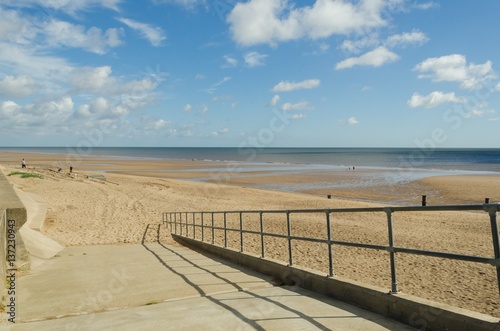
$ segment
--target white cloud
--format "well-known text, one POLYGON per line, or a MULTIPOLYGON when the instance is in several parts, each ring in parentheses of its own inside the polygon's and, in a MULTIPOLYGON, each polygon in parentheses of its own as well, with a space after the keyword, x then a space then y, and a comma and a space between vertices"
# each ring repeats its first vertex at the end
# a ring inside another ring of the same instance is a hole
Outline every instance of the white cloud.
POLYGON ((167 39, 164 32, 161 28, 157 27, 153 27, 148 24, 125 18, 118 18, 118 20, 126 25, 132 29, 137 31, 154 46, 162 46, 163 41, 167 39))
POLYGON ((380 44, 379 38, 377 34, 373 33, 362 38, 355 40, 346 40, 338 47, 343 51, 349 53, 358 54, 363 50, 369 48, 373 48, 380 44))
POLYGON ((203 0, 153 0, 153 3, 156 4, 165 4, 163 3, 169 4, 173 4, 180 5, 189 9, 194 7, 195 6, 201 4, 203 4, 207 1, 203 0))
POLYGON ((244 59, 246 64, 251 67, 261 66, 265 64, 264 63, 263 61, 268 55, 257 53, 259 52, 250 52, 246 54, 245 53, 244 59))
POLYGON ((139 131, 141 135, 144 134, 149 135, 166 129, 170 126, 171 122, 163 119, 158 119, 147 116, 142 116, 136 126, 135 130, 139 131))
POLYGON ((307 118, 307 116, 303 114, 294 114, 293 116, 292 114, 292 119, 295 120, 302 120, 307 118))
POLYGON ((183 109, 183 113, 184 112, 188 113, 192 111, 193 108, 191 104, 186 104, 183 109))
POLYGON ((435 2, 429 2, 425 3, 416 3, 414 4, 414 8, 420 9, 422 10, 426 10, 434 8, 438 8, 439 6, 439 4, 435 2))
MULTIPOLYGON (((14 1, 9 1, 10 6, 14 5, 20 7, 30 6, 35 7, 43 7, 54 10, 58 10, 73 14, 79 11, 87 10, 92 7, 102 7, 107 8, 118 11, 119 10, 118 5, 124 0, 18 0, 14 1)), ((45 13, 48 15, 50 13, 45 13)))
POLYGON ((220 86, 228 81, 229 81, 233 78, 232 77, 226 76, 220 81, 214 84, 205 91, 210 94, 211 94, 215 92, 218 88, 220 86))
POLYGON ((482 117, 488 114, 494 114, 495 112, 495 110, 491 109, 474 109, 469 112, 469 113, 464 115, 465 118, 467 118, 482 117))
POLYGON ((0 126, 5 128, 6 126, 10 129, 29 129, 31 134, 42 134, 52 129, 53 130, 63 124, 68 120, 72 113, 74 105, 72 98, 68 96, 57 99, 29 104, 23 106, 11 101, 7 101, 0 103, 0 126))
POLYGON ((417 30, 413 30, 412 32, 405 32, 401 34, 391 35, 393 36, 388 37, 385 43, 387 47, 403 46, 410 45, 422 45, 428 41, 428 37, 422 32, 417 30))
POLYGON ((273 107, 277 105, 277 104, 280 100, 280 96, 278 95, 274 95, 271 100, 270 99, 269 105, 273 107))
POLYGON ((495 77, 492 68, 492 62, 488 61, 482 64, 477 65, 473 63, 467 64, 466 56, 458 54, 454 54, 435 58, 429 58, 415 66, 414 70, 421 73, 418 77, 422 79, 427 78, 437 82, 443 81, 460 83, 460 87, 464 89, 473 89, 481 86, 495 77))
POLYGON ((84 26, 76 25, 66 22, 52 19, 44 25, 43 30, 46 40, 46 44, 51 47, 64 46, 69 47, 82 48, 94 53, 100 54, 104 54, 108 47, 115 47, 121 44, 120 36, 123 34, 123 29, 109 29, 103 34, 102 30, 96 27, 92 27, 86 31, 84 26))
POLYGON ((411 108, 420 108, 422 107, 426 108, 430 108, 438 106, 445 103, 461 103, 465 102, 465 100, 456 96, 454 92, 448 93, 444 93, 439 91, 435 91, 425 96, 423 96, 417 93, 414 93, 411 98, 406 104, 411 108))
POLYGON ((357 118, 355 117, 349 117, 347 120, 347 124, 350 125, 355 125, 359 124, 359 122, 357 118))
POLYGON ((316 79, 309 79, 299 82, 295 82, 283 81, 279 82, 276 86, 273 87, 272 91, 277 92, 287 92, 302 89, 310 89, 317 88, 320 84, 320 80, 316 79))
POLYGON ((358 57, 352 57, 342 61, 336 64, 335 69, 340 70, 357 66, 369 66, 378 67, 384 65, 385 63, 396 62, 400 57, 383 46, 377 48, 358 57))
POLYGON ((37 80, 40 79, 47 80, 51 79, 55 81, 59 81, 64 80, 64 77, 74 68, 65 59, 54 56, 39 54, 34 47, 23 47, 23 46, 0 42, 0 65, 10 68, 17 73, 23 75, 29 75, 37 80))
POLYGON ((223 127, 225 128, 222 128, 217 131, 213 131, 211 134, 211 136, 216 137, 220 137, 218 136, 224 135, 230 132, 230 130, 231 129, 223 127))
POLYGON ((2 18, 0 21, 0 40, 8 40, 15 43, 20 44, 28 44, 32 39, 36 37, 37 32, 36 30, 29 21, 21 17, 16 11, 10 10, 6 10, 0 7, 0 17, 2 18))
POLYGON ((239 44, 247 46, 264 43, 270 45, 283 41, 295 40, 306 37, 311 39, 324 38, 337 34, 366 33, 366 30, 386 25, 386 21, 381 16, 382 11, 388 6, 390 1, 360 1, 354 4, 345 0, 318 0, 311 6, 296 7, 287 0, 250 0, 249 2, 238 2, 227 18, 233 39, 239 44))
POLYGON ((91 67, 75 68, 70 75, 70 80, 76 91, 81 92, 111 95, 121 95, 124 99, 127 95, 131 98, 135 98, 145 96, 157 87, 157 83, 149 78, 145 78, 142 80, 134 80, 126 82, 112 75, 112 69, 108 66, 104 66, 100 67, 91 67))
POLYGON ((0 97, 12 98, 16 98, 25 97, 36 93, 40 90, 41 86, 30 76, 24 75, 16 76, 12 76, 6 75, 0 82, 0 97))
POLYGON ((308 102, 304 101, 296 103, 286 103, 282 105, 281 109, 284 111, 288 111, 305 110, 309 110, 313 108, 314 107, 310 106, 308 102))
POLYGON ((226 64, 225 63, 224 67, 236 67, 238 64, 238 60, 234 58, 227 55, 225 55, 223 56, 226 64))

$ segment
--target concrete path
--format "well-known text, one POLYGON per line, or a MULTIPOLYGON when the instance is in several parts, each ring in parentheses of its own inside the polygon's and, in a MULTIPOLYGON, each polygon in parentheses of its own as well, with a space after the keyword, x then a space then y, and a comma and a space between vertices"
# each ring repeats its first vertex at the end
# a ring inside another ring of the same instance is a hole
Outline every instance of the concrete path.
POLYGON ((86 246, 65 248, 58 254, 26 275, 17 278, 18 287, 16 315, 16 324, 0 325, 0 330, 176 330, 374 330, 414 330, 409 327, 338 301, 295 287, 275 286, 269 277, 224 261, 206 256, 183 247, 175 246, 155 242, 139 245, 86 246))

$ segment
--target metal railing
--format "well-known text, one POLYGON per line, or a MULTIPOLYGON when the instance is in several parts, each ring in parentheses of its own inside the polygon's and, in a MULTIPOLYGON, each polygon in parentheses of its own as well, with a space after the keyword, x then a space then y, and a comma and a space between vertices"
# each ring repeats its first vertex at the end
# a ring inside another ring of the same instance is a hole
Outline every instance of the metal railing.
POLYGON ((497 219, 497 213, 500 209, 500 204, 467 205, 424 206, 407 206, 364 208, 309 209, 303 210, 261 210, 194 212, 169 212, 163 213, 163 223, 170 228, 171 232, 188 238, 191 237, 196 240, 197 229, 201 229, 201 236, 198 240, 205 241, 205 234, 207 230, 210 232, 211 244, 215 244, 215 231, 222 231, 224 247, 227 248, 228 242, 228 232, 235 232, 239 234, 240 252, 244 252, 244 234, 251 234, 260 236, 261 257, 266 258, 265 242, 263 238, 272 237, 287 239, 288 244, 288 262, 290 266, 294 265, 294 255, 292 241, 305 241, 327 244, 328 268, 329 277, 334 277, 334 264, 332 250, 333 245, 338 245, 385 251, 389 252, 391 280, 391 293, 399 293, 397 277, 396 253, 412 254, 486 264, 490 264, 496 268, 498 287, 500 293, 500 248, 499 231, 497 219), (393 212, 426 212, 428 211, 484 211, 488 213, 490 221, 494 257, 487 257, 401 247, 395 246, 395 235, 393 229, 393 212), (340 213, 367 213, 385 213, 387 221, 387 233, 388 245, 383 245, 335 240, 332 236, 331 216, 340 213), (292 235, 292 227, 291 214, 311 214, 313 213, 325 213, 326 238, 305 237, 292 235), (265 214, 286 214, 286 234, 273 233, 264 231, 264 218, 265 214), (249 214, 259 214, 259 230, 243 229, 243 217, 249 214), (228 228, 227 223, 228 215, 239 215, 239 228, 228 228), (215 215, 223 215, 223 226, 215 226, 214 220, 215 215))

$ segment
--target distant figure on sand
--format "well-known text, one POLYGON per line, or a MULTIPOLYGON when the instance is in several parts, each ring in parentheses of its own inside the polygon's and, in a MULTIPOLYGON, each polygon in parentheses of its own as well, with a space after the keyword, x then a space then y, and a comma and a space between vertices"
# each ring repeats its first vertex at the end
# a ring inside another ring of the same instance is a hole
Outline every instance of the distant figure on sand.
POLYGON ((26 162, 24 158, 22 160, 22 168, 26 168, 26 162))

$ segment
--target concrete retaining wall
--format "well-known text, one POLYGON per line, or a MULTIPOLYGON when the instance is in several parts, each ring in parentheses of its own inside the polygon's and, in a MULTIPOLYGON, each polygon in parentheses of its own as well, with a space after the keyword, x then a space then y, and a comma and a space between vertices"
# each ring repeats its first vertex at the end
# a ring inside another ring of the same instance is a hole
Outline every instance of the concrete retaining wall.
POLYGON ((412 326, 419 330, 430 330, 443 331, 454 330, 475 331, 500 330, 499 320, 490 316, 430 301, 402 293, 394 294, 389 294, 387 290, 337 277, 331 278, 314 270, 298 267, 291 267, 280 261, 275 261, 217 246, 172 234, 173 238, 178 242, 195 250, 210 253, 238 264, 249 267, 264 274, 273 276, 285 284, 298 286, 351 304, 412 326))
MULTIPOLYGON (((15 192, 12 186, 0 169, 0 212, 4 211, 4 217, 0 217, 1 222, 0 227, 1 234, 0 241, 0 255, 2 267, 0 268, 2 283, 3 285, 5 281, 6 263, 6 246, 7 240, 6 225, 8 220, 15 220, 16 236, 16 262, 15 267, 19 270, 28 270, 30 266, 27 252, 20 234, 19 233, 19 229, 27 222, 27 213, 23 204, 15 192)), ((1 285, 1 295, 5 295, 5 286, 1 285)))
MULTIPOLYGON (((0 242, 0 256, 2 260, 0 264, 0 274, 2 281, 2 285, 5 279, 6 275, 6 264, 5 260, 6 256, 6 240, 4 240, 4 237, 6 233, 6 210, 4 209, 0 209, 0 235, 1 233, 0 242)), ((0 286, 0 302, 1 302, 6 290, 5 286, 4 286, 0 286)))

